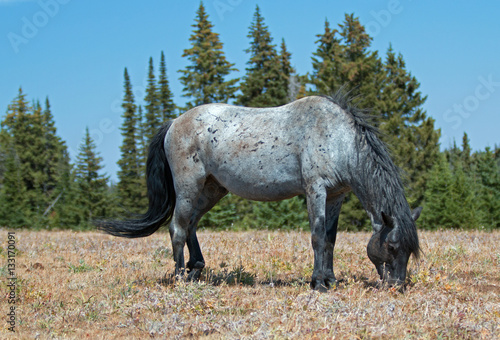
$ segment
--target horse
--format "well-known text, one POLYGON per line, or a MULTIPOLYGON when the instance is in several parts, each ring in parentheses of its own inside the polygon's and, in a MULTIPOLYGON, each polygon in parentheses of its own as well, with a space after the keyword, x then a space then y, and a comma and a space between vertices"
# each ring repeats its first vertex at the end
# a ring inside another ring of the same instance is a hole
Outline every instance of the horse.
POLYGON ((215 103, 195 107, 162 126, 150 143, 146 168, 149 207, 146 213, 135 218, 121 221, 107 220, 97 222, 98 228, 112 235, 131 238, 150 236, 163 225, 169 223, 176 277, 185 273, 184 248, 186 244, 189 251, 187 280, 198 280, 205 263, 196 234, 197 223, 217 202, 229 192, 247 199, 261 201, 277 201, 305 194, 311 233, 311 241, 314 254, 314 267, 310 285, 314 290, 325 291, 337 283, 333 268, 333 255, 340 209, 346 194, 351 191, 357 196, 371 219, 373 233, 367 247, 367 252, 382 281, 392 286, 404 284, 410 255, 418 258, 420 251, 419 241, 415 222, 420 214, 421 207, 412 211, 406 199, 399 169, 393 162, 385 145, 379 138, 378 130, 371 125, 365 111, 358 108, 347 94, 339 91, 331 96, 309 96, 279 107, 267 108, 251 108, 215 103))

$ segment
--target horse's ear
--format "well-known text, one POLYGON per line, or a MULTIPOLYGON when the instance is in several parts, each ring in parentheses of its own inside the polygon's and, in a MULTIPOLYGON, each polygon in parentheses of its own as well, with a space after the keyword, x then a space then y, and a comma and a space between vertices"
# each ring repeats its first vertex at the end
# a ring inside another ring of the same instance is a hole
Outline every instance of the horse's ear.
POLYGON ((381 213, 384 224, 386 226, 392 229, 395 225, 392 216, 385 214, 386 213, 382 211, 381 213))
POLYGON ((413 209, 412 213, 412 217, 415 222, 419 217, 423 208, 422 207, 418 207, 414 209, 413 209))

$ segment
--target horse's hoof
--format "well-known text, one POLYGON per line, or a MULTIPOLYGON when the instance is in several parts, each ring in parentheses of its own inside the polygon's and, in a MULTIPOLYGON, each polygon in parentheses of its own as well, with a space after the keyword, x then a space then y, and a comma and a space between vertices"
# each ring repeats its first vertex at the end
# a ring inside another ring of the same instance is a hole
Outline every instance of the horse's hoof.
POLYGON ((194 265, 188 264, 189 269, 188 274, 187 280, 190 281, 197 281, 199 278, 204 267, 205 267, 205 263, 201 261, 197 261, 194 265))
POLYGON ((201 261, 196 261, 193 265, 190 261, 187 265, 187 266, 190 271, 196 269, 200 269, 200 270, 204 268, 205 267, 205 263, 201 261))
POLYGON ((326 293, 328 291, 328 287, 327 286, 323 284, 318 284, 320 285, 316 285, 316 288, 315 286, 314 290, 319 292, 322 293, 326 293))
POLYGON ((199 278, 201 274, 202 270, 200 269, 194 269, 190 271, 189 271, 187 279, 187 281, 195 281, 199 280, 199 278))
POLYGON ((325 285, 330 288, 334 288, 334 289, 338 288, 339 283, 338 282, 334 276, 333 278, 329 278, 325 279, 325 285))
POLYGON ((319 280, 315 281, 312 281, 311 284, 312 289, 319 292, 324 293, 328 291, 328 286, 325 284, 324 280, 319 280))

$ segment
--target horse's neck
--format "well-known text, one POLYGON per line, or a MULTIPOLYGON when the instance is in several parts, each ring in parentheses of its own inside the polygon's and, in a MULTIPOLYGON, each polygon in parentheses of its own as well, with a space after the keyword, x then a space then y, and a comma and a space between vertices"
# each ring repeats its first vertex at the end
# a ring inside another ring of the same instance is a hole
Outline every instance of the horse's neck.
POLYGON ((384 172, 378 176, 365 175, 359 176, 351 182, 351 189, 358 198, 373 222, 378 220, 382 211, 389 213, 392 211, 392 207, 396 204, 395 199, 399 196, 402 189, 398 187, 397 183, 387 180, 386 176, 390 175, 384 170, 378 169, 384 172))
POLYGON ((373 218, 379 215, 381 207, 379 203, 375 197, 370 193, 360 188, 352 188, 353 191, 361 203, 363 207, 368 214, 371 220, 373 221, 373 218))

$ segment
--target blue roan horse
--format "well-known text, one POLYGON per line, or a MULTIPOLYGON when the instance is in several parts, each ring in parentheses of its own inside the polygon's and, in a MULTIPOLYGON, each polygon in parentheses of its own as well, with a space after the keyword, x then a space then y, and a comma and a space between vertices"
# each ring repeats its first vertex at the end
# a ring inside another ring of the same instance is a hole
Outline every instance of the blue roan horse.
POLYGON ((391 285, 405 283, 408 260, 411 254, 418 257, 420 250, 415 222, 422 208, 411 211, 406 199, 398 170, 372 126, 367 123, 362 111, 351 105, 350 100, 339 92, 332 97, 310 96, 277 108, 247 108, 222 104, 209 104, 193 108, 161 128, 150 145, 147 166, 148 211, 137 219, 121 221, 101 221, 97 223, 99 228, 113 235, 132 238, 148 236, 169 221, 176 276, 184 273, 184 245, 188 246, 190 259, 187 265, 190 279, 197 279, 205 265, 196 234, 196 226, 201 217, 229 192, 250 200, 269 201, 283 200, 302 194, 306 196, 314 255, 314 266, 311 285, 314 289, 323 290, 336 283, 333 267, 333 254, 339 214, 345 194, 352 190, 360 200, 371 219, 374 232, 367 247, 368 255, 382 279, 391 285))

